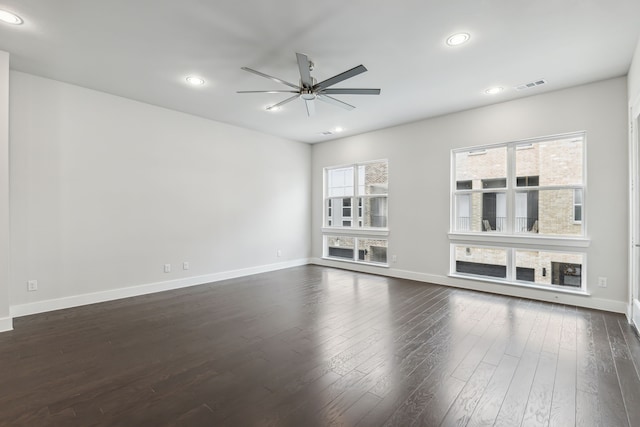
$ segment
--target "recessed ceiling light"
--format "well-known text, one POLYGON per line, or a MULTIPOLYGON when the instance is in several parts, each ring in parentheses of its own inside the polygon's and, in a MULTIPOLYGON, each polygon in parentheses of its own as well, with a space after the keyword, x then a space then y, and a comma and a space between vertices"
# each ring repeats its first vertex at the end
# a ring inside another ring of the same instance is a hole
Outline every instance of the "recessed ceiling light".
POLYGON ((458 33, 450 36, 446 41, 447 45, 452 46, 457 46, 462 44, 466 42, 470 39, 470 34, 466 33, 458 33))
POLYGON ((190 84, 194 86, 197 86, 204 85, 205 81, 201 78, 196 76, 188 76, 187 78, 186 76, 186 81, 190 84))
POLYGON ((341 127, 336 127, 334 130, 334 132, 339 133, 343 131, 343 128, 341 127))
POLYGON ((9 12, 5 10, 0 10, 0 21, 10 24, 17 25, 19 25, 23 23, 23 19, 13 13, 9 12))
POLYGON ((503 91, 503 88, 501 87, 493 87, 485 90, 485 94, 494 95, 499 93, 503 91))
POLYGON ((275 106, 271 107, 266 107, 266 110, 271 112, 275 112, 280 111, 281 108, 278 106, 275 106))

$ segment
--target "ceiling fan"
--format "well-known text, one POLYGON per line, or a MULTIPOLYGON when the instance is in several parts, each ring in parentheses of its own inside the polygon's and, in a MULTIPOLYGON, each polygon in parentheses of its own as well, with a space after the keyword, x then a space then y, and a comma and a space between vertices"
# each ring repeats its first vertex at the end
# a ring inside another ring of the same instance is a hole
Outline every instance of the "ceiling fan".
POLYGON ((351 69, 318 83, 309 73, 313 70, 314 63, 304 54, 296 53, 298 66, 300 74, 300 85, 294 84, 247 67, 242 67, 241 69, 269 79, 288 86, 296 90, 272 90, 250 91, 237 91, 237 93, 293 93, 294 95, 276 104, 270 106, 265 109, 270 110, 274 110, 290 102, 299 97, 305 101, 308 117, 315 114, 315 99, 349 110, 353 110, 355 106, 342 101, 335 98, 329 95, 380 95, 380 89, 338 88, 331 88, 331 86, 367 71, 363 65, 359 65, 351 69))

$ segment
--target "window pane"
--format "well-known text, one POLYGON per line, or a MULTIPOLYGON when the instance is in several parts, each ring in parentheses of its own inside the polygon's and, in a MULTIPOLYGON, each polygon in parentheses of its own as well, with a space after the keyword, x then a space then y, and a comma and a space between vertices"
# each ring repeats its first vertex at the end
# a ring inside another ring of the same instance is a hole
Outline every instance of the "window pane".
MULTIPOLYGON (((506 147, 499 147, 479 150, 462 152, 455 153, 455 166, 456 164, 455 178, 456 182, 461 181, 467 181, 472 180, 472 189, 481 189, 483 181, 492 182, 489 180, 500 179, 505 179, 505 184, 502 188, 506 185, 507 167, 507 151, 506 147)), ((485 187, 488 188, 497 188, 495 187, 485 187)), ((493 185, 497 185, 494 181, 493 185)))
POLYGON ((578 189, 577 189, 575 190, 574 191, 574 196, 575 204, 582 204, 582 190, 578 189))
POLYGON ((377 163, 368 163, 364 165, 359 165, 358 170, 359 175, 358 178, 359 183, 358 194, 362 195, 379 194, 388 194, 388 166, 387 162, 379 162, 377 163))
POLYGON ((494 188, 506 188, 506 178, 499 178, 495 179, 483 179, 482 182, 482 187, 483 189, 494 188))
POLYGON ((387 199, 386 195, 381 197, 368 197, 359 199, 359 204, 361 204, 362 210, 362 227, 387 227, 387 199))
POLYGON ((331 169, 327 171, 327 183, 328 197, 345 196, 353 196, 353 167, 347 167, 345 168, 331 169))
POLYGON ((472 189, 472 180, 467 180, 463 181, 457 181, 456 184, 456 189, 460 190, 471 189, 472 189))
POLYGON ((516 279, 522 281, 533 282, 538 284, 553 285, 564 287, 580 288, 582 285, 582 266, 584 263, 584 254, 535 251, 517 250, 515 255, 516 265, 516 279))
POLYGON ((506 231, 506 192, 495 192, 487 193, 475 192, 470 194, 459 194, 455 196, 455 214, 454 231, 487 232, 502 232, 506 231))
MULTIPOLYGON (((482 193, 474 194, 476 200, 481 199, 481 213, 481 224, 481 231, 489 232, 494 231, 502 232, 506 230, 506 211, 507 207, 506 200, 506 193, 502 192, 496 193, 482 193)), ((473 223, 476 218, 472 218, 473 223)))
POLYGON ((367 262, 387 264, 387 240, 359 238, 358 241, 358 260, 367 262))
POLYGON ((478 195, 478 193, 474 194, 462 194, 456 196, 456 207, 454 231, 480 231, 479 226, 472 230, 472 224, 471 220, 472 216, 472 210, 473 206, 471 201, 474 196, 478 195))
POLYGON ((531 186, 538 186, 539 184, 539 177, 537 176, 525 176, 521 177, 517 177, 516 180, 516 184, 518 187, 531 186))
POLYGON ((333 226, 337 227, 344 226, 351 226, 351 222, 353 218, 353 211, 351 206, 352 202, 352 198, 334 198, 327 200, 326 213, 327 226, 333 226))
POLYGON ((574 189, 563 189, 561 190, 540 190, 520 191, 516 192, 516 202, 514 232, 519 233, 536 233, 542 235, 554 235, 577 236, 582 235, 582 224, 575 222, 574 189))
POLYGON ((581 189, 578 189, 574 190, 574 221, 578 222, 583 220, 582 219, 582 193, 583 193, 581 189))
POLYGON ((572 137, 568 138, 526 144, 527 149, 516 149, 516 177, 539 177, 539 186, 560 185, 583 185, 583 137, 572 137))
POLYGON ((469 274, 492 277, 506 278, 507 252, 505 249, 495 248, 481 248, 475 247, 455 246, 455 272, 460 273, 469 274))
POLYGON ((339 236, 326 236, 326 242, 327 256, 329 257, 353 260, 354 251, 355 245, 355 240, 353 237, 339 236))

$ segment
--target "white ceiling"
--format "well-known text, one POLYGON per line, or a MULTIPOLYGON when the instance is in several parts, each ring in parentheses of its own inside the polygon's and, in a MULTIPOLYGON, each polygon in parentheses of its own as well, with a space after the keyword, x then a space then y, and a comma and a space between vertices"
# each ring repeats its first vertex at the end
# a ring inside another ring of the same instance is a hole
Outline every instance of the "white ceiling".
POLYGON ((0 8, 18 13, 25 21, 21 26, 0 25, 0 49, 10 53, 10 68, 299 141, 316 142, 339 136, 351 135, 443 114, 627 74, 640 30, 640 0, 398 0, 392 1, 374 0, 103 0, 0 0, 0 8), (299 81, 295 52, 305 53, 316 63, 312 75, 320 81, 363 63, 369 71, 339 84, 334 87, 382 88, 381 96, 335 95, 358 108, 350 112, 318 101, 316 116, 308 117, 302 99, 289 103, 279 112, 266 112, 265 107, 285 99, 288 94, 236 94, 237 90, 287 89, 289 88, 240 69, 244 65, 294 83, 299 81), (462 31, 471 33, 471 41, 454 49, 445 45, 447 36, 462 31), (514 86, 543 78, 549 84, 518 92, 514 86), (184 83, 187 75, 200 75, 207 81, 203 87, 191 87, 184 83), (494 97, 483 93, 490 86, 502 86, 506 90, 494 97), (340 126, 345 132, 327 137, 320 134, 340 126))

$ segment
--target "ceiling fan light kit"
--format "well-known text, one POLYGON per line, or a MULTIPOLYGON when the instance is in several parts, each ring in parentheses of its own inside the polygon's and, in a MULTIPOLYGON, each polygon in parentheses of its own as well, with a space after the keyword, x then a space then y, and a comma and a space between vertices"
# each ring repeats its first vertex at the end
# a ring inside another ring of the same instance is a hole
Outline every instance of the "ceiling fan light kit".
POLYGON ((239 91, 236 93, 289 93, 294 94, 283 101, 265 108, 270 112, 278 109, 282 106, 298 98, 302 98, 305 102, 308 116, 315 115, 315 99, 339 107, 350 111, 356 107, 329 95, 380 95, 380 89, 348 88, 332 88, 330 87, 350 78, 358 75, 368 70, 362 65, 358 66, 318 83, 310 74, 314 67, 314 63, 304 54, 296 53, 297 60, 300 77, 300 84, 297 85, 278 78, 247 67, 242 67, 241 69, 290 87, 294 90, 269 90, 247 91, 239 91))

